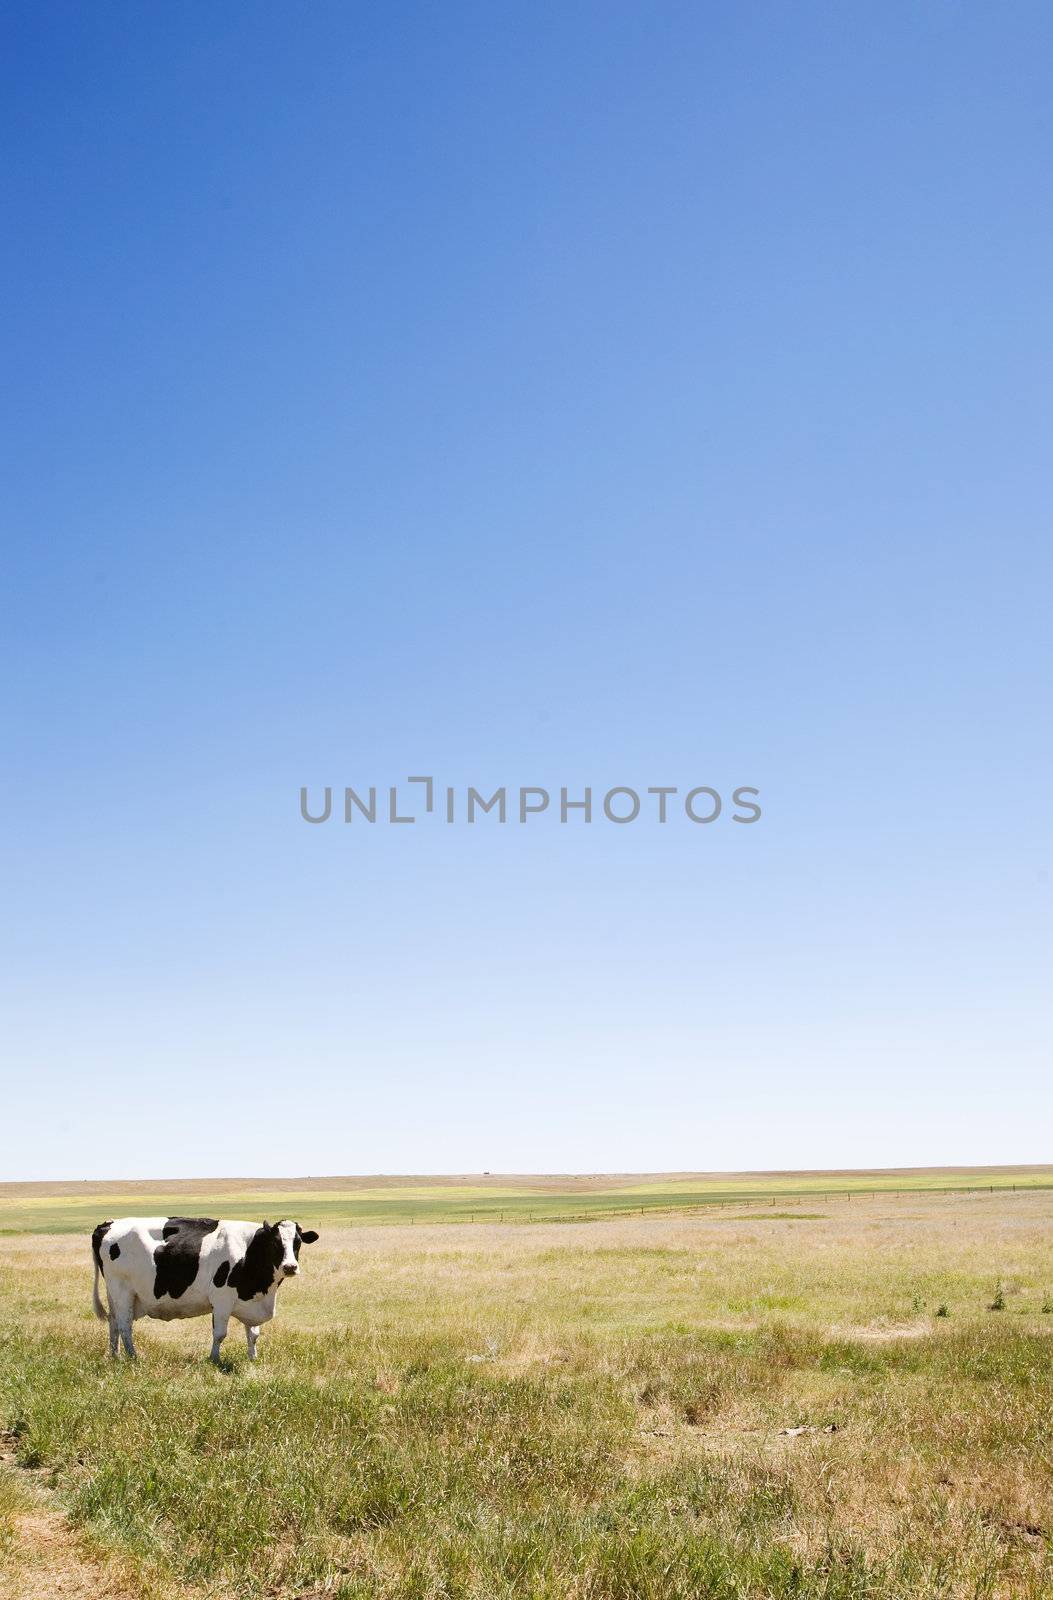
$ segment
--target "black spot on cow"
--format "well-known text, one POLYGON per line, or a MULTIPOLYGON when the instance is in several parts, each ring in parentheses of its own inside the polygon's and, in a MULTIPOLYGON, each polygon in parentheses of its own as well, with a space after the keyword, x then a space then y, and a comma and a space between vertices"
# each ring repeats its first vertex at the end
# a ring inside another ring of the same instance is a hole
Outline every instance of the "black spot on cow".
POLYGON ((266 1293, 271 1289, 284 1254, 279 1224, 270 1225, 266 1222, 256 1231, 250 1240, 244 1257, 232 1266, 229 1277, 230 1284, 235 1288, 240 1299, 248 1301, 266 1293))
POLYGON ((185 1217, 168 1217, 162 1227, 162 1238, 166 1240, 187 1229, 205 1232, 214 1230, 218 1225, 218 1221, 214 1219, 185 1217))
POLYGON ((115 1260, 119 1258, 120 1254, 120 1247, 118 1243, 114 1242, 109 1247, 109 1255, 111 1260, 115 1260))
POLYGON ((154 1296, 158 1299, 167 1294, 174 1300, 182 1295, 192 1284, 197 1273, 202 1242, 206 1235, 218 1227, 218 1220, 207 1218, 168 1218, 162 1229, 163 1243, 154 1250, 155 1277, 154 1296))
POLYGON ((112 1219, 98 1224, 92 1232, 92 1251, 95 1263, 101 1273, 102 1269, 101 1248, 104 1236, 112 1223, 112 1219))
POLYGON ((216 1287, 223 1287, 227 1281, 230 1268, 230 1263, 225 1260, 221 1262, 214 1275, 213 1282, 216 1287))

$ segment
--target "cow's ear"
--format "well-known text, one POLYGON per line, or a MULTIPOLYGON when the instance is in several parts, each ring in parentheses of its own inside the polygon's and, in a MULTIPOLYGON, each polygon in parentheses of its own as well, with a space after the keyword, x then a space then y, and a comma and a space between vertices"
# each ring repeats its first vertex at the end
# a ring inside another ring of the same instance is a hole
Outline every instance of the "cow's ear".
POLYGON ((262 1225, 262 1229, 265 1231, 270 1231, 270 1225, 268 1221, 264 1218, 262 1225))
POLYGON ((319 1236, 316 1230, 301 1231, 301 1242, 305 1244, 310 1244, 316 1242, 319 1236))

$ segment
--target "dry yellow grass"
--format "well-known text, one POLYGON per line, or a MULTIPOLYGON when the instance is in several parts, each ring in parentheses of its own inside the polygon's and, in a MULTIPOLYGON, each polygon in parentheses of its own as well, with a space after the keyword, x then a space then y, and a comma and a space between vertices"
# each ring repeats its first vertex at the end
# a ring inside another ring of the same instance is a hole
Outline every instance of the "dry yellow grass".
POLYGON ((58 1492, 83 1524, 138 1560, 141 1578, 173 1576, 235 1595, 329 1592, 349 1596, 680 1600, 684 1594, 870 1600, 905 1596, 1044 1600, 1053 1593, 1053 1314, 1053 1193, 856 1198, 786 1219, 756 1213, 650 1217, 577 1224, 328 1228, 264 1338, 257 1370, 208 1371, 205 1324, 142 1325, 140 1370, 107 1369, 102 1328, 90 1317, 88 1245, 82 1236, 0 1240, 8 1365, 0 1396, 24 1459, 55 1467, 58 1492), (263 1551, 242 1499, 256 1485, 274 1537, 263 1551), (132 1464, 114 1472, 114 1451, 132 1464))

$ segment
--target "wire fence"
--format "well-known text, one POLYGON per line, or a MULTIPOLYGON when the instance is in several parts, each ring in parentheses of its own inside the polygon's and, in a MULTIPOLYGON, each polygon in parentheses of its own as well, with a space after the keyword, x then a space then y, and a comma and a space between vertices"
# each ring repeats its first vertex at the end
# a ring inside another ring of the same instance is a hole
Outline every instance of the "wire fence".
POLYGON ((352 1225, 405 1225, 496 1224, 538 1225, 586 1223, 623 1218, 635 1218, 709 1215, 713 1213, 750 1211, 751 1215, 761 1217, 778 1206, 797 1209, 811 1205, 829 1205, 833 1202, 922 1198, 972 1194, 1036 1193, 1053 1191, 1053 1181, 1022 1184, 997 1184, 922 1186, 891 1189, 883 1187, 841 1189, 741 1195, 724 1194, 681 1201, 662 1200, 569 1210, 556 1206, 527 1209, 517 1205, 485 1206, 446 1212, 426 1210, 348 1219, 352 1225))

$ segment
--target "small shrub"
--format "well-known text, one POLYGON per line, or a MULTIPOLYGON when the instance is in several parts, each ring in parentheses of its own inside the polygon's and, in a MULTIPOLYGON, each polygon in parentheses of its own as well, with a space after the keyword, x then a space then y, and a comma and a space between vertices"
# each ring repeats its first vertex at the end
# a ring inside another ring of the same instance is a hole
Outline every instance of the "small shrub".
POLYGON ((1000 1284, 997 1288, 994 1299, 988 1309, 993 1312, 1000 1312, 1005 1310, 1006 1303, 1002 1286, 1000 1284))
POLYGON ((1053 1296, 1047 1293, 1044 1297, 1041 1309, 1042 1313, 1047 1314, 1053 1313, 1053 1296))
POLYGON ((941 1302, 934 1313, 937 1318, 946 1318, 950 1316, 949 1306, 944 1302, 941 1302))

